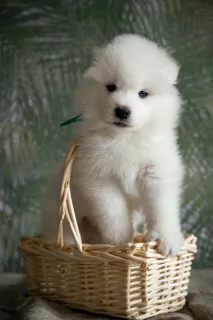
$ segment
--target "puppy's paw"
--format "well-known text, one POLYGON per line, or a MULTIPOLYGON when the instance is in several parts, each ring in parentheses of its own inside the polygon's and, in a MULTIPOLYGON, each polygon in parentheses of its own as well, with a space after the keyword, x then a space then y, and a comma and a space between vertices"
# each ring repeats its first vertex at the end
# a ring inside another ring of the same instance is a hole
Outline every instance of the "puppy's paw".
POLYGON ((165 232, 161 234, 155 230, 149 230, 145 237, 145 241, 147 242, 154 241, 158 240, 158 250, 162 255, 167 256, 174 256, 179 252, 182 247, 184 243, 184 238, 181 232, 180 231, 172 232, 171 231, 167 233, 165 232))

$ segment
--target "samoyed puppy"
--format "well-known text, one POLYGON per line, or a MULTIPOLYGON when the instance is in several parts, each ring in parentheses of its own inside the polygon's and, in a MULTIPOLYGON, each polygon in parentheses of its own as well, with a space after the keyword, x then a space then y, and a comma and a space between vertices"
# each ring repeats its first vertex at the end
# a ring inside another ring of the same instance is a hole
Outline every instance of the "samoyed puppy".
MULTIPOLYGON (((164 255, 175 255, 180 249, 183 243, 179 217, 183 174, 183 166, 177 143, 177 127, 180 113, 181 101, 180 95, 175 85, 179 69, 177 62, 163 49, 154 43, 140 36, 130 34, 118 36, 106 45, 95 50, 93 60, 90 66, 86 71, 76 93, 75 106, 75 115, 82 114, 83 121, 73 124, 75 129, 74 138, 78 146, 72 172, 71 183, 72 196, 76 215, 83 243, 103 243, 117 245, 130 242, 140 220, 144 215, 148 231, 144 241, 158 240, 158 251, 164 255)), ((43 209, 43 232, 45 236, 55 239, 57 231, 58 203, 58 197, 61 178, 61 168, 57 168, 46 194, 43 209)), ((65 244, 73 243, 70 228, 65 224, 65 244)))

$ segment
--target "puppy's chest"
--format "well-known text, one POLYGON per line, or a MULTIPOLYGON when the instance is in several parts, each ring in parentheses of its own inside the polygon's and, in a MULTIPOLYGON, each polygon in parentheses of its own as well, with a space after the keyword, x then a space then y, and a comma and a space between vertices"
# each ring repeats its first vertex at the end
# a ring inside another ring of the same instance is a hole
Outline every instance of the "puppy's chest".
POLYGON ((114 180, 118 182, 123 192, 129 195, 136 195, 144 184, 147 170, 147 163, 148 159, 139 152, 133 149, 114 147, 116 148, 110 148, 110 150, 98 150, 95 154, 94 152, 95 157, 91 160, 90 164, 91 172, 97 177, 104 180, 114 180))

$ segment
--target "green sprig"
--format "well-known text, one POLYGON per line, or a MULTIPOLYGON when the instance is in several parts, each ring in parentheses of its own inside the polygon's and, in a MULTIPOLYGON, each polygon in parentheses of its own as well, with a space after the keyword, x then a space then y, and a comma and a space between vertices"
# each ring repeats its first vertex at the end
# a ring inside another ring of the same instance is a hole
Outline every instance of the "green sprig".
POLYGON ((61 123, 60 126, 61 127, 68 125, 72 123, 75 123, 79 121, 80 121, 84 120, 81 118, 82 114, 81 114, 77 116, 68 120, 66 120, 66 121, 61 123))

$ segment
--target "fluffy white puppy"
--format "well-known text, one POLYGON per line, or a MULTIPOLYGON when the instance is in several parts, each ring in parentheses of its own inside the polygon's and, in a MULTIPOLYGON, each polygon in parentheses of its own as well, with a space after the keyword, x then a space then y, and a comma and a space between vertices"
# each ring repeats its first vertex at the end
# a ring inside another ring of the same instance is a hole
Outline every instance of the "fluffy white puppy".
MULTIPOLYGON (((74 124, 75 130, 74 140, 78 143, 77 157, 73 166, 72 183, 71 188, 75 210, 83 242, 92 243, 122 244, 130 241, 133 235, 135 224, 135 217, 144 213, 148 231, 145 241, 159 240, 159 252, 165 255, 175 255, 183 244, 183 237, 181 231, 179 217, 183 167, 177 144, 177 135, 176 130, 180 112, 181 101, 180 96, 175 86, 179 68, 174 59, 170 57, 168 53, 154 43, 137 35, 123 35, 117 37, 107 45, 96 50, 94 55, 94 59, 90 67, 85 73, 76 94, 75 108, 76 114, 83 114, 84 121, 74 124)), ((45 198, 43 233, 49 237, 54 237, 56 233, 59 185, 61 178, 61 172, 58 168, 45 198)), ((73 242, 69 228, 65 227, 65 243, 73 242)))

